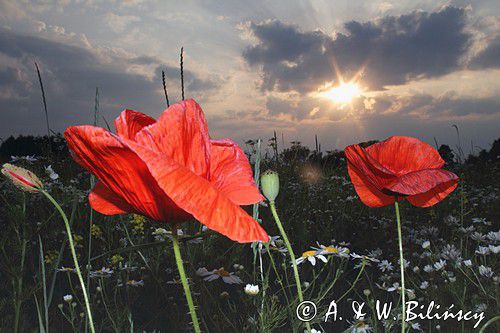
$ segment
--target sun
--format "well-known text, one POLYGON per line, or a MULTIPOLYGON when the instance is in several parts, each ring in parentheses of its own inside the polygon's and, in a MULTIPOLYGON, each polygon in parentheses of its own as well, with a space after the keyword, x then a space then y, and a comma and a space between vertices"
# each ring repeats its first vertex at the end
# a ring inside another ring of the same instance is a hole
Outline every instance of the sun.
POLYGON ((357 83, 353 82, 348 82, 344 83, 341 83, 337 86, 332 87, 320 93, 322 96, 327 98, 338 104, 346 104, 350 103, 357 97, 361 96, 363 91, 361 87, 357 83))

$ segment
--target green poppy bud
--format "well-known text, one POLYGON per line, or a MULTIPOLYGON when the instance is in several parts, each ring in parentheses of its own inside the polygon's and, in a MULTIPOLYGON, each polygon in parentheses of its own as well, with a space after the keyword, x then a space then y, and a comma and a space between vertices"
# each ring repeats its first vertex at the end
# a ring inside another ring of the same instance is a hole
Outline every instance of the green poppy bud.
POLYGON ((261 176, 261 185, 262 191, 264 195, 270 202, 274 202, 275 198, 278 196, 279 192, 279 176, 277 172, 270 170, 266 170, 261 176))
POLYGON ((22 190, 29 192, 38 192, 43 188, 43 184, 35 174, 30 171, 20 167, 18 167, 7 163, 2 166, 1 172, 17 187, 22 190))

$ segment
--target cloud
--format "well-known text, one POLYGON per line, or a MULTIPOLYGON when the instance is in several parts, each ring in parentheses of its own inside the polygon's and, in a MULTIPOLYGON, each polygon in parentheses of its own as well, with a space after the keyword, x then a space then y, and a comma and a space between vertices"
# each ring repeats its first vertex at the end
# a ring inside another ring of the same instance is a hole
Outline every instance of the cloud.
POLYGON ((488 45, 478 54, 472 59, 470 63, 470 67, 474 69, 496 68, 500 68, 500 35, 497 35, 488 45))
POLYGON ((500 100, 496 97, 486 97, 482 98, 476 97, 462 97, 452 91, 450 91, 436 97, 428 94, 418 94, 410 96, 383 96, 377 99, 376 112, 380 115, 398 115, 404 117, 442 121, 451 121, 461 119, 465 119, 498 117, 500 114, 500 100))
POLYGON ((137 16, 127 15, 119 15, 112 13, 108 13, 105 18, 107 24, 113 32, 118 33, 120 33, 124 31, 131 23, 135 23, 141 21, 141 18, 137 16))
MULTIPOLYGON (((52 128, 58 131, 63 130, 67 125, 88 123, 91 118, 95 88, 99 86, 101 94, 100 104, 102 113, 110 122, 123 108, 132 108, 157 116, 164 108, 164 100, 161 82, 161 69, 165 70, 171 101, 178 100, 180 96, 178 79, 180 75, 178 68, 164 63, 158 58, 133 56, 111 49, 94 50, 86 47, 80 47, 37 37, 18 34, 4 29, 0 29, 0 105, 0 113, 10 120, 0 122, 0 136, 17 133, 43 133, 43 114, 39 87, 34 66, 34 60, 38 63, 41 70, 48 103, 49 114, 52 128), (154 75, 145 75, 149 68, 154 75)), ((197 100, 205 100, 210 96, 210 92, 221 84, 220 78, 215 76, 204 78, 189 70, 185 70, 185 82, 187 97, 196 92, 197 100)))
POLYGON ((416 79, 442 76, 461 67, 461 60, 472 40, 472 36, 467 30, 466 10, 461 8, 445 7, 439 11, 430 13, 421 11, 416 11, 406 15, 384 17, 365 22, 351 21, 344 25, 345 31, 332 36, 322 31, 302 31, 298 27, 275 20, 249 24, 249 29, 258 42, 244 50, 243 57, 252 66, 259 66, 262 71, 262 81, 261 88, 266 91, 296 91, 302 93, 313 91, 322 84, 336 80, 335 63, 347 79, 364 67, 362 83, 370 89, 381 89, 387 85, 401 84, 416 79))

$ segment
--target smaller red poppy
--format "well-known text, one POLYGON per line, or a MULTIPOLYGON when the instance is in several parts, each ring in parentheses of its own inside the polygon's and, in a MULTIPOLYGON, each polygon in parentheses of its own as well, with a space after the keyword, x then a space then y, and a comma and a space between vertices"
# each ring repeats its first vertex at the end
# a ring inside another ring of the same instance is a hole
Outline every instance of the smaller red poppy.
POLYGON ((454 173, 442 169, 445 163, 436 149, 419 139, 403 136, 394 136, 365 148, 357 144, 346 147, 345 152, 348 162, 348 172, 357 193, 364 204, 371 207, 380 207, 389 205, 398 200, 406 199, 415 206, 422 207, 431 207, 445 198, 457 187, 459 178, 454 173))

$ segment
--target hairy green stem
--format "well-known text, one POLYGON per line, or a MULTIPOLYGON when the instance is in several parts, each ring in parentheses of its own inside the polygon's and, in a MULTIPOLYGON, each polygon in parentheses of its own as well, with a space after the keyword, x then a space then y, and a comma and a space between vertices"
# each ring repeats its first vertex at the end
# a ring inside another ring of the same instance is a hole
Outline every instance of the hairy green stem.
POLYGON ((405 299, 405 290, 404 267, 404 261, 402 241, 402 233, 400 216, 399 212, 399 208, 397 200, 395 202, 395 207, 397 223, 398 237, 399 250, 400 260, 401 285, 401 289, 402 311, 402 321, 401 323, 402 327, 401 332, 404 333, 405 331, 406 308, 405 299))
POLYGON ((69 243, 76 271, 82 290, 86 307, 87 314, 90 325, 90 329, 92 333, 95 333, 95 330, 91 311, 85 283, 82 276, 77 257, 76 253, 72 234, 70 226, 68 219, 66 215, 60 206, 50 194, 43 190, 41 191, 57 209, 64 221, 68 238, 69 243))
POLYGON ((194 302, 193 301, 190 290, 187 278, 184 270, 183 263, 180 251, 177 232, 177 228, 175 226, 172 230, 173 248, 175 256, 177 266, 182 283, 184 290, 189 309, 192 320, 193 328, 194 326, 195 333, 201 333, 200 327, 195 310, 194 302))
POLYGON ((361 275, 363 272, 366 265, 366 260, 364 259, 363 258, 362 265, 358 274, 351 286, 338 300, 337 298, 337 303, 339 303, 341 299, 343 299, 349 292, 353 290, 359 280, 361 275))
POLYGON ((479 332, 480 333, 486 332, 485 331, 485 329, 489 326, 496 321, 500 320, 500 315, 498 316, 496 316, 492 318, 482 326, 479 332))
MULTIPOLYGON (((304 302, 301 283, 298 271, 295 254, 294 253, 290 243, 281 222, 277 213, 274 201, 270 201, 270 208, 279 230, 282 237, 288 250, 289 254, 291 258, 297 289, 299 300, 300 302, 304 302)), ((312 332, 309 322, 305 322, 306 328, 308 333, 312 332)))

